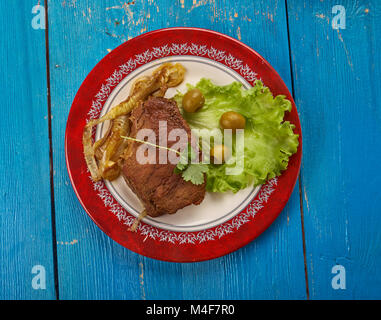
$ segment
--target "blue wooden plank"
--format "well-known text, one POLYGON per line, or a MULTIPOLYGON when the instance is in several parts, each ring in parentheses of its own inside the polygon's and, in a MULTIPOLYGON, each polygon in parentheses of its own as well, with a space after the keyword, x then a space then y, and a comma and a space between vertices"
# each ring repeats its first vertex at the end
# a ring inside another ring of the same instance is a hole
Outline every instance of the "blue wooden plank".
POLYGON ((0 140, 0 169, 2 173, 0 179, 1 198, 0 203, 0 299, 55 299, 51 218, 49 154, 47 88, 46 78, 45 31, 33 29, 31 24, 33 17, 32 8, 36 5, 36 1, 27 0, 22 2, 8 2, 3 6, 0 20, 2 69, 0 76, 1 90, 1 105, 2 115, 0 119, 1 136, 0 140), (37 265, 44 267, 46 278, 46 289, 35 290, 32 286, 32 280, 36 275, 43 276, 41 267, 34 275, 31 270, 37 265))
MULTIPOLYGON (((292 59, 295 82, 296 102, 299 108, 304 136, 304 151, 302 169, 302 182, 309 282, 311 298, 322 299, 381 299, 381 277, 380 273, 381 255, 381 219, 378 201, 381 197, 379 185, 380 180, 381 130, 380 124, 381 114, 380 94, 381 90, 381 45, 380 41, 381 27, 381 1, 340 1, 346 12, 345 29, 332 29, 332 19, 341 12, 332 13, 332 8, 338 1, 303 1, 289 0, 288 5, 292 59), (346 289, 333 289, 332 284, 333 275, 332 268, 336 265, 342 265, 346 272, 346 289)), ((342 26, 343 21, 336 21, 342 26)))
POLYGON ((49 1, 50 54, 52 81, 53 139, 57 230, 57 244, 60 297, 64 299, 141 299, 264 298, 306 298, 299 203, 298 186, 282 215, 265 234, 248 246, 230 255, 212 261, 190 264, 179 264, 162 262, 143 257, 124 249, 105 236, 86 215, 75 196, 66 173, 64 157, 64 134, 66 121, 71 103, 82 81, 95 64, 109 51, 128 39, 148 31, 168 26, 194 26, 212 29, 228 34, 241 40, 256 49, 268 59, 279 72, 290 88, 291 84, 287 36, 286 16, 284 1, 243 1, 236 3, 229 1, 185 1, 170 2, 162 0, 150 1, 139 0, 129 4, 118 1, 95 1, 87 2, 67 1, 61 2, 49 1))

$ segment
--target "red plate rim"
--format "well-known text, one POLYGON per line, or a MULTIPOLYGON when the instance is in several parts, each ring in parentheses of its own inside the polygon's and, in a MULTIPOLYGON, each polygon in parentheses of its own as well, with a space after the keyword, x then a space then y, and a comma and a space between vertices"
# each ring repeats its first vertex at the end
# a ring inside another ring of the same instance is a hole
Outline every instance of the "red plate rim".
POLYGON ((159 260, 175 262, 191 262, 209 260, 228 254, 244 246, 256 238, 274 222, 286 204, 295 186, 300 170, 302 151, 302 138, 300 122, 294 100, 287 87, 276 71, 263 57, 250 47, 231 37, 208 29, 184 27, 175 27, 156 30, 146 33, 127 41, 108 54, 96 65, 85 79, 75 97, 68 116, 65 135, 65 151, 67 170, 74 190, 82 206, 90 217, 102 231, 119 244, 139 254, 159 260), (132 71, 151 61, 158 59, 154 53, 157 48, 156 54, 162 49, 166 56, 176 55, 183 50, 187 54, 207 57, 213 60, 221 62, 250 80, 254 71, 274 95, 283 94, 292 102, 292 109, 284 118, 295 125, 294 132, 299 134, 299 145, 297 153, 290 158, 288 168, 277 178, 263 186, 264 193, 259 193, 248 207, 238 215, 245 214, 241 220, 232 221, 227 230, 220 230, 218 225, 208 236, 207 230, 200 238, 199 232, 189 232, 184 239, 182 233, 174 232, 161 232, 159 238, 154 228, 142 223, 142 232, 133 233, 128 231, 117 212, 118 204, 109 199, 107 193, 100 184, 94 184, 89 177, 82 151, 82 131, 88 117, 91 103, 96 110, 100 111, 107 98, 102 102, 102 91, 106 96, 108 91, 132 71), (170 39, 172 47, 166 47, 162 39, 170 39), (98 105, 94 105, 94 98, 98 94, 98 105), (109 208, 105 207, 105 197, 109 208), (117 71, 123 65, 125 69, 117 71), (221 56, 221 52, 229 54, 221 56), (112 83, 115 77, 116 84, 112 83))

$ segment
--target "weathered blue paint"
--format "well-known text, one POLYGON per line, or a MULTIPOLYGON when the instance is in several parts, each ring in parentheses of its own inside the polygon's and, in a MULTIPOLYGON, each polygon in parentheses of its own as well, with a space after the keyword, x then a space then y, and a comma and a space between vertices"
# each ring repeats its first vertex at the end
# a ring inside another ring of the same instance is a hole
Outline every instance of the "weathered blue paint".
POLYGON ((380 273, 381 257, 381 221, 380 208, 381 192, 379 186, 381 180, 380 167, 381 145, 381 106, 380 102, 381 84, 381 44, 379 34, 381 34, 381 1, 340 1, 346 12, 346 29, 332 29, 332 8, 337 1, 288 1, 290 33, 296 102, 299 109, 304 136, 304 149, 302 169, 302 188, 310 298, 323 299, 373 299, 381 297, 381 277, 380 273), (346 290, 336 290, 332 288, 331 281, 334 276, 331 269, 337 264, 344 266, 346 271, 346 290))
POLYGON ((2 7, 0 23, 1 37, 0 55, 3 59, 0 76, 1 108, 0 126, 1 130, 0 145, 0 198, 0 299, 55 299, 53 265, 50 188, 47 92, 45 50, 45 30, 33 30, 31 23, 33 17, 32 8, 36 5, 36 1, 27 0, 22 2, 8 2, 2 7), (32 278, 38 274, 32 274, 32 267, 39 264, 45 268, 46 282, 46 290, 36 290, 32 288, 32 278))

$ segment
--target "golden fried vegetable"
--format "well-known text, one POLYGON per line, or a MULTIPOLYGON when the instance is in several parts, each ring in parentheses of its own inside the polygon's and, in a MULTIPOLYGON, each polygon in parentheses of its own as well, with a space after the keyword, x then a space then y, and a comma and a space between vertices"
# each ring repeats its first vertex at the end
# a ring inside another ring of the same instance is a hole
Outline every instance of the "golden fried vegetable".
POLYGON ((96 141, 93 146, 95 156, 98 161, 102 159, 104 150, 104 146, 106 143, 106 142, 110 135, 112 127, 112 125, 110 125, 107 130, 103 137, 96 141))
POLYGON ((128 115, 122 115, 115 119, 112 124, 111 133, 105 143, 105 149, 100 164, 100 171, 103 178, 111 181, 117 178, 120 172, 120 168, 117 160, 124 150, 121 146, 127 147, 126 139, 122 139, 121 136, 128 135, 129 131, 129 122, 128 115))
POLYGON ((185 68, 180 64, 165 63, 153 71, 152 76, 146 76, 139 79, 132 86, 129 97, 118 105, 112 108, 107 114, 100 118, 88 122, 84 128, 83 137, 83 143, 85 159, 93 180, 98 181, 103 178, 112 180, 118 176, 120 171, 120 156, 123 152, 125 145, 125 140, 121 138, 121 135, 127 135, 129 130, 128 125, 128 115, 138 104, 146 99, 153 94, 160 96, 164 96, 167 89, 178 85, 184 80, 185 68), (105 136, 93 145, 92 136, 92 128, 97 125, 108 120, 115 121, 118 120, 117 124, 111 123, 111 130, 108 131, 105 136))
POLYGON ((85 129, 83 135, 83 143, 85 160, 88 168, 94 181, 98 181, 101 179, 101 175, 98 169, 98 166, 95 158, 95 154, 94 149, 92 145, 92 131, 90 127, 90 129, 85 127, 85 129))
POLYGON ((89 122, 85 127, 91 127, 99 124, 107 120, 115 119, 116 117, 130 113, 137 104, 138 102, 142 101, 159 89, 167 90, 167 88, 176 86, 182 82, 184 78, 185 70, 181 64, 172 65, 171 63, 165 63, 155 70, 151 77, 143 77, 142 79, 138 79, 133 86, 129 97, 118 105, 110 110, 107 114, 100 118, 89 122))

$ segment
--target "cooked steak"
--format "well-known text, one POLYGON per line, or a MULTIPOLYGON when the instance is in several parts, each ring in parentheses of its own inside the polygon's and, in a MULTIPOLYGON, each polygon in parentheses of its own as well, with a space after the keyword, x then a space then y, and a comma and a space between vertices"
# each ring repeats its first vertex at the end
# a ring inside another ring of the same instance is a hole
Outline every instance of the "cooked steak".
MULTIPOLYGON (((148 163, 144 164, 138 163, 136 154, 137 150, 142 143, 133 141, 129 141, 129 145, 125 157, 125 162, 123 168, 123 175, 127 183, 132 190, 140 199, 148 214, 153 217, 159 216, 166 213, 171 214, 175 213, 180 209, 192 204, 199 204, 203 201, 205 194, 205 184, 199 185, 184 181, 181 175, 174 173, 175 164, 168 162, 164 164, 159 164, 159 148, 155 147, 149 147, 155 149, 156 155, 156 160, 155 164, 148 163)), ((159 121, 166 121, 168 134, 172 129, 184 129, 187 133, 189 142, 191 130, 188 125, 182 117, 175 101, 170 100, 163 98, 152 97, 138 107, 133 110, 130 119, 132 123, 130 136, 135 138, 139 130, 144 129, 152 129, 158 140, 154 143, 159 145, 159 121)), ((177 141, 167 141, 167 147, 171 148, 177 141)), ((168 156, 171 151, 164 150, 168 156)), ((162 153, 164 149, 160 149, 162 153)))

